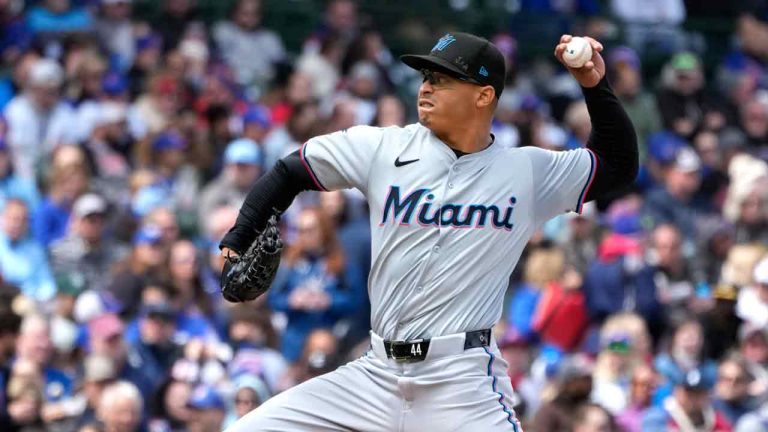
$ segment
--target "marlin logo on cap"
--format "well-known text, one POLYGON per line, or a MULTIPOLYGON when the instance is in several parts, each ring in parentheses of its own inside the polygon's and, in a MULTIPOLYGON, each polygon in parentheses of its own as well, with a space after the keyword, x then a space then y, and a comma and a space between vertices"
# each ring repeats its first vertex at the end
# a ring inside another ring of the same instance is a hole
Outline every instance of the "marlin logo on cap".
POLYGON ((432 49, 431 51, 442 51, 451 44, 456 41, 456 38, 452 35, 448 33, 441 37, 432 49))

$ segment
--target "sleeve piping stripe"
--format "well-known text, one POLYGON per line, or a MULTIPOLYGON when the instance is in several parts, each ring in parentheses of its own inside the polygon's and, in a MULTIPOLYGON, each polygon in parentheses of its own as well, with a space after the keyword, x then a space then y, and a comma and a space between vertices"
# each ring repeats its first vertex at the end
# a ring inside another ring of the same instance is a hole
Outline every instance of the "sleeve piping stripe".
POLYGON ((309 173, 311 178, 315 184, 320 190, 324 191, 328 191, 320 182, 315 174, 308 161, 305 154, 306 150, 306 141, 302 146, 300 154, 300 159, 302 163, 309 173))
POLYGON ((597 171, 597 166, 598 162, 596 157, 591 149, 585 149, 589 152, 590 158, 590 171, 587 183, 585 185, 579 197, 576 208, 576 212, 580 214, 586 197, 593 182, 597 171))

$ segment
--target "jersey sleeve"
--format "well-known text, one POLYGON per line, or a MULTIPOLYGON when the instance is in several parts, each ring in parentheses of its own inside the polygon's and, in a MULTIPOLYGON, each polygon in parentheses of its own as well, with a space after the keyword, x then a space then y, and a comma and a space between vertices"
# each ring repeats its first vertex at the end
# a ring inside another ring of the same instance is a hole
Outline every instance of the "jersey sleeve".
POLYGON ((580 213, 587 193, 594 179, 597 168, 597 160, 594 154, 589 149, 580 149, 558 152, 529 147, 529 153, 532 166, 533 179, 534 213, 537 221, 542 223, 557 215, 570 211, 580 213))
POLYGON ((318 187, 322 190, 333 190, 349 188, 356 188, 367 194, 367 185, 373 159, 377 149, 382 140, 383 132, 381 128, 366 126, 356 126, 348 129, 312 138, 301 147, 301 159, 318 187))

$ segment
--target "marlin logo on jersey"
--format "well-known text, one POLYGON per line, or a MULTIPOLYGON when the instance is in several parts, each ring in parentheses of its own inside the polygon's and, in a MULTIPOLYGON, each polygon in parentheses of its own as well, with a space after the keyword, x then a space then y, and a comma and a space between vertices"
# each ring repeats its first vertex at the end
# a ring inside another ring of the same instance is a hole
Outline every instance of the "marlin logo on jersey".
POLYGON ((429 189, 418 189, 401 198, 400 186, 391 186, 386 199, 381 225, 385 224, 391 218, 391 222, 406 226, 410 225, 415 214, 419 226, 450 226, 458 228, 483 228, 489 225, 495 228, 511 231, 513 227, 512 216, 517 199, 513 196, 509 200, 509 205, 503 209, 496 205, 472 204, 459 204, 447 203, 438 207, 433 204, 434 196, 429 189))

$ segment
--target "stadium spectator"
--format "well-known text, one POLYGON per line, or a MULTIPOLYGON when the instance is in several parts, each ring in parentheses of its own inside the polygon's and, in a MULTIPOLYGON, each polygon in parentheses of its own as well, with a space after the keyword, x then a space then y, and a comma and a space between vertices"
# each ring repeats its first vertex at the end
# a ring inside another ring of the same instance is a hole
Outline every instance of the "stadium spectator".
POLYGON ((38 6, 30 10, 28 14, 27 21, 29 27, 36 35, 45 34, 61 35, 69 33, 87 32, 92 30, 93 22, 93 18, 87 9, 80 7, 73 7, 71 0, 43 0, 38 6))
POLYGON ((132 0, 100 0, 99 13, 95 23, 95 31, 102 43, 109 53, 117 57, 117 65, 120 70, 127 70, 133 62, 135 53, 134 33, 133 24, 131 20, 132 6, 132 0))
POLYGON ((751 243, 768 244, 768 197, 768 165, 763 161, 746 154, 733 156, 728 167, 729 179, 729 184, 723 207, 723 215, 726 220, 733 224, 735 229, 734 240, 738 243, 751 243))
POLYGON ((751 99, 741 106, 740 115, 740 124, 741 129, 746 136, 748 149, 755 152, 763 151, 764 147, 768 142, 768 102, 764 94, 756 93, 751 99))
MULTIPOLYGON (((305 103, 307 104, 298 105, 294 108, 291 116, 286 125, 276 128, 268 135, 264 142, 265 156, 265 167, 273 167, 277 160, 298 149, 305 141, 311 137, 317 125, 319 118, 318 107, 313 103, 305 103)), ((293 75, 297 77, 303 76, 299 74, 293 75)))
POLYGON ((656 295, 664 306, 667 319, 674 323, 678 316, 695 307, 695 275, 689 261, 685 259, 680 231, 673 225, 664 224, 656 227, 651 234, 651 242, 649 264, 652 269, 656 295))
MULTIPOLYGON (((153 377, 160 377, 167 376, 175 362, 182 355, 182 347, 173 340, 176 330, 175 312, 168 303, 149 303, 142 306, 140 312, 138 340, 128 346, 131 356, 131 361, 139 365, 146 376, 153 377)), ((148 396, 154 394, 153 390, 148 396)))
MULTIPOLYGON (((135 60, 128 72, 128 79, 130 83, 130 90, 131 100, 144 93, 147 87, 150 83, 150 77, 160 69, 162 61, 162 54, 163 40, 160 36, 153 32, 148 31, 135 36, 135 50, 136 48, 135 60)), ((142 110, 138 109, 142 105, 136 106, 136 112, 140 114, 142 110)), ((147 100, 145 104, 150 103, 147 100)))
POLYGON ((226 411, 225 401, 218 391, 211 386, 201 385, 194 390, 187 404, 192 413, 191 417, 187 423, 187 430, 191 432, 220 432, 223 423, 226 411))
POLYGON ((743 416, 735 426, 734 432, 749 432, 759 430, 763 427, 768 419, 768 405, 763 404, 763 406, 743 416))
POLYGON ((133 246, 126 259, 117 264, 119 268, 107 289, 119 301, 123 308, 123 313, 129 316, 134 315, 138 309, 141 290, 150 279, 158 277, 162 268, 166 261, 166 257, 162 245, 162 234, 158 228, 153 226, 144 226, 135 232, 133 239, 133 246))
POLYGON ((692 200, 700 185, 701 177, 700 178, 701 161, 697 154, 691 148, 685 147, 677 151, 673 164, 666 168, 664 175, 664 182, 661 187, 648 193, 644 210, 645 216, 655 225, 666 223, 672 224, 679 230, 683 237, 683 241, 687 242, 686 252, 691 252, 692 244, 697 237, 697 229, 696 222, 698 216, 701 212, 692 200))
POLYGON ((92 128, 89 135, 84 140, 82 144, 95 177, 96 184, 114 197, 114 201, 123 201, 127 192, 127 181, 133 162, 134 139, 128 128, 128 117, 127 106, 122 102, 105 100, 91 104, 92 114, 84 113, 86 106, 81 108, 78 122, 88 123, 91 119, 81 119, 85 116, 93 114, 92 128))
POLYGON ((264 380, 268 393, 276 393, 282 384, 288 370, 288 365, 284 357, 277 350, 279 346, 277 334, 263 309, 252 309, 246 306, 237 306, 231 310, 231 320, 228 327, 228 338, 234 352, 234 356, 230 362, 228 370, 230 376, 236 378, 242 376, 254 376, 264 380))
POLYGON ((717 381, 714 388, 713 407, 717 410, 723 413, 727 420, 734 426, 743 415, 753 410, 757 407, 757 400, 752 397, 749 392, 750 377, 745 362, 739 356, 733 355, 723 359, 720 363, 718 367, 717 381))
POLYGON ((628 392, 627 405, 624 409, 616 418, 617 424, 627 432, 642 432, 641 427, 644 413, 651 407, 653 393, 656 387, 657 381, 656 372, 650 367, 644 364, 640 364, 633 369, 628 392))
POLYGON ((662 88, 657 95, 658 108, 661 115, 663 127, 686 139, 691 139, 700 129, 719 130, 725 125, 725 118, 710 96, 704 91, 705 78, 702 68, 701 60, 694 54, 690 52, 682 52, 673 56, 665 66, 662 72, 662 88))
POLYGON ((573 432, 617 432, 619 430, 615 424, 613 417, 605 408, 597 404, 588 403, 584 405, 577 410, 573 428, 573 432))
POLYGON ((106 237, 106 221, 108 206, 105 200, 101 196, 94 194, 86 194, 79 197, 74 203, 68 233, 65 237, 54 242, 50 245, 51 266, 55 274, 78 271, 86 278, 86 286, 95 289, 103 289, 108 286, 112 276, 111 271, 114 263, 123 258, 126 250, 106 237))
POLYGON ((96 421, 96 414, 104 389, 117 378, 117 371, 113 360, 109 356, 94 354, 86 356, 83 363, 82 389, 79 396, 85 399, 85 403, 79 416, 77 424, 81 427, 96 421))
POLYGON ((193 413, 187 405, 193 390, 193 385, 185 380, 178 380, 172 376, 158 388, 151 412, 151 417, 148 422, 148 428, 150 432, 183 430, 186 424, 191 418, 193 413))
POLYGON ((534 416, 531 426, 536 430, 548 431, 553 430, 572 430, 577 412, 583 404, 587 403, 592 390, 591 366, 583 356, 577 355, 564 359, 557 367, 555 383, 556 388, 552 399, 542 405, 534 416))
POLYGON ((323 43, 329 38, 338 36, 345 47, 358 35, 359 29, 359 22, 358 6, 353 0, 332 0, 327 3, 322 21, 318 27, 304 43, 303 51, 318 51, 323 43))
POLYGON ((135 385, 125 381, 118 381, 108 386, 103 390, 97 413, 97 417, 103 423, 105 431, 136 432, 140 430, 144 400, 135 385))
POLYGON ((634 312, 643 317, 651 334, 656 340, 664 328, 664 315, 656 293, 656 288, 653 279, 653 270, 643 262, 643 251, 642 244, 636 236, 635 225, 638 214, 632 211, 615 216, 613 232, 605 237, 598 248, 597 259, 591 263, 585 277, 583 287, 592 324, 601 325, 608 316, 624 311, 634 312))
POLYGON ((406 122, 405 108, 400 100, 394 96, 390 95, 382 95, 377 102, 377 107, 373 122, 373 125, 380 127, 399 126, 405 126, 406 122))
POLYGON ((34 213, 39 205, 41 199, 36 184, 28 179, 24 179, 14 172, 11 151, 5 139, 0 139, 0 207, 4 207, 5 202, 11 198, 17 198, 23 200, 30 212, 34 213))
POLYGON ((16 348, 17 339, 19 334, 22 321, 22 317, 8 307, 3 307, 0 311, 0 364, 5 365, 14 355, 16 348))
POLYGON ((715 383, 717 372, 717 367, 714 361, 704 357, 704 344, 703 333, 701 325, 695 317, 689 317, 679 323, 672 333, 669 347, 654 358, 654 367, 659 373, 662 379, 657 397, 661 397, 670 393, 671 388, 682 383, 686 376, 692 371, 701 376, 701 386, 707 386, 705 390, 710 390, 715 383))
POLYGON ((749 323, 745 323, 739 330, 739 352, 745 361, 749 374, 752 378, 752 382, 749 390, 751 395, 760 399, 764 399, 768 394, 768 329, 757 327, 749 323))
POLYGON ((45 251, 41 244, 28 235, 29 217, 29 212, 26 205, 22 200, 10 199, 4 205, 2 215, 2 225, 0 231, 0 264, 3 280, 18 286, 23 294, 34 300, 41 301, 48 301, 54 296, 56 288, 48 263, 45 251))
POLYGON ((736 313, 738 317, 745 321, 750 323, 759 328, 768 326, 768 255, 759 261, 754 267, 752 280, 753 284, 741 288, 736 305, 736 313))
POLYGON ((262 27, 263 4, 261 0, 237 0, 231 13, 231 21, 221 21, 213 28, 212 33, 223 58, 234 72, 238 83, 248 87, 252 86, 263 87, 273 76, 274 72, 273 65, 285 58, 285 52, 281 39, 273 32, 262 27))
POLYGON ((155 389, 157 381, 150 371, 144 369, 142 364, 136 356, 130 355, 128 347, 123 339, 124 325, 117 315, 110 313, 104 313, 88 321, 87 327, 89 348, 91 353, 109 357, 115 365, 118 378, 129 382, 136 386, 144 397, 149 397, 155 389))
POLYGON ((44 246, 49 247, 52 242, 65 236, 70 219, 73 204, 77 198, 88 190, 90 178, 84 151, 79 147, 73 145, 59 146, 50 157, 52 157, 50 170, 47 174, 47 191, 39 207, 33 216, 33 234, 44 246))
POLYGON ((643 89, 642 74, 640 58, 632 48, 626 47, 618 47, 608 53, 607 64, 615 92, 632 121, 637 135, 641 161, 645 160, 647 153, 647 138, 661 129, 661 121, 654 96, 643 89))
MULTIPOLYGON (((299 236, 296 243, 286 254, 286 266, 282 275, 269 294, 269 303, 274 310, 287 313, 288 323, 283 337, 282 352, 288 361, 294 362, 299 359, 301 346, 303 346, 308 333, 317 328, 330 328, 340 319, 346 317, 353 312, 361 300, 347 283, 355 277, 346 277, 344 265, 345 257, 326 215, 318 208, 308 208, 301 213, 298 224, 299 236)), ((347 267, 348 272, 354 267, 347 267)))
POLYGON ((240 207, 254 182, 262 174, 263 158, 263 153, 258 144, 248 138, 242 138, 230 142, 224 153, 224 167, 221 174, 207 185, 201 192, 198 216, 199 220, 203 220, 218 207, 227 206, 240 207))
POLYGON ((702 316, 702 324, 704 328, 705 340, 707 340, 707 357, 718 359, 723 357, 732 347, 734 340, 738 340, 738 333, 740 321, 736 315, 736 308, 737 288, 733 285, 729 283, 720 283, 715 286, 712 295, 714 302, 711 310, 705 312, 702 316))
POLYGON ((625 409, 628 403, 627 396, 629 396, 626 384, 630 380, 630 376, 633 366, 640 364, 640 360, 630 356, 631 352, 631 343, 629 335, 621 333, 606 333, 600 336, 601 342, 600 351, 597 357, 593 374, 593 389, 591 399, 605 408, 613 415, 617 415, 625 409))
POLYGON ((17 343, 17 355, 14 361, 14 368, 16 363, 21 363, 20 367, 32 369, 30 373, 39 374, 42 380, 44 400, 51 402, 61 401, 71 396, 74 390, 71 377, 51 366, 53 351, 50 334, 51 330, 50 321, 42 315, 36 314, 31 314, 24 317, 21 326, 17 343))
POLYGON ((673 394, 664 400, 662 405, 649 409, 645 415, 642 424, 642 430, 667 430, 671 428, 681 430, 704 430, 716 432, 728 432, 732 430, 732 426, 721 412, 713 408, 708 391, 714 383, 707 380, 707 374, 697 369, 692 369, 687 372, 676 377, 674 390, 673 394))
MULTIPOLYGON (((562 265, 559 269, 553 270, 557 274, 557 279, 547 284, 543 289, 535 310, 531 325, 539 337, 544 349, 551 347, 560 352, 573 352, 583 340, 588 324, 588 318, 584 295, 581 289, 583 278, 577 271, 572 268, 562 265)), ((565 259, 563 251, 555 248, 555 253, 559 254, 558 261, 564 263, 565 259)))
POLYGON ((171 248, 169 258, 168 273, 172 291, 171 302, 174 308, 176 322, 178 326, 177 336, 181 342, 194 338, 201 338, 207 340, 218 340, 215 325, 218 319, 216 312, 218 300, 214 295, 219 294, 214 281, 207 280, 204 276, 197 250, 194 244, 187 240, 178 240, 171 248))
POLYGON ((518 287, 509 304, 508 325, 521 333, 523 337, 530 338, 535 337, 535 330, 533 326, 534 315, 541 296, 541 292, 548 284, 557 280, 562 272, 564 265, 564 256, 555 248, 537 248, 531 252, 526 261, 523 277, 523 283, 518 287))
POLYGON ((259 379, 253 376, 245 375, 235 380, 236 387, 236 391, 234 395, 234 409, 229 412, 227 417, 224 422, 223 427, 226 428, 240 418, 244 416, 251 411, 257 408, 269 397, 264 383, 259 379))
POLYGON ((162 247, 167 252, 169 252, 174 243, 181 238, 181 229, 179 225, 179 221, 177 216, 168 205, 163 204, 154 208, 143 217, 143 225, 156 227, 160 234, 162 247))
POLYGON ((64 78, 64 73, 59 63, 49 59, 40 59, 31 64, 24 86, 25 91, 12 99, 5 108, 4 115, 8 124, 9 132, 6 138, 11 152, 15 172, 23 178, 35 180, 40 172, 40 165, 55 147, 62 144, 74 143, 76 139, 72 125, 74 121, 74 112, 61 98, 60 92, 64 78))

